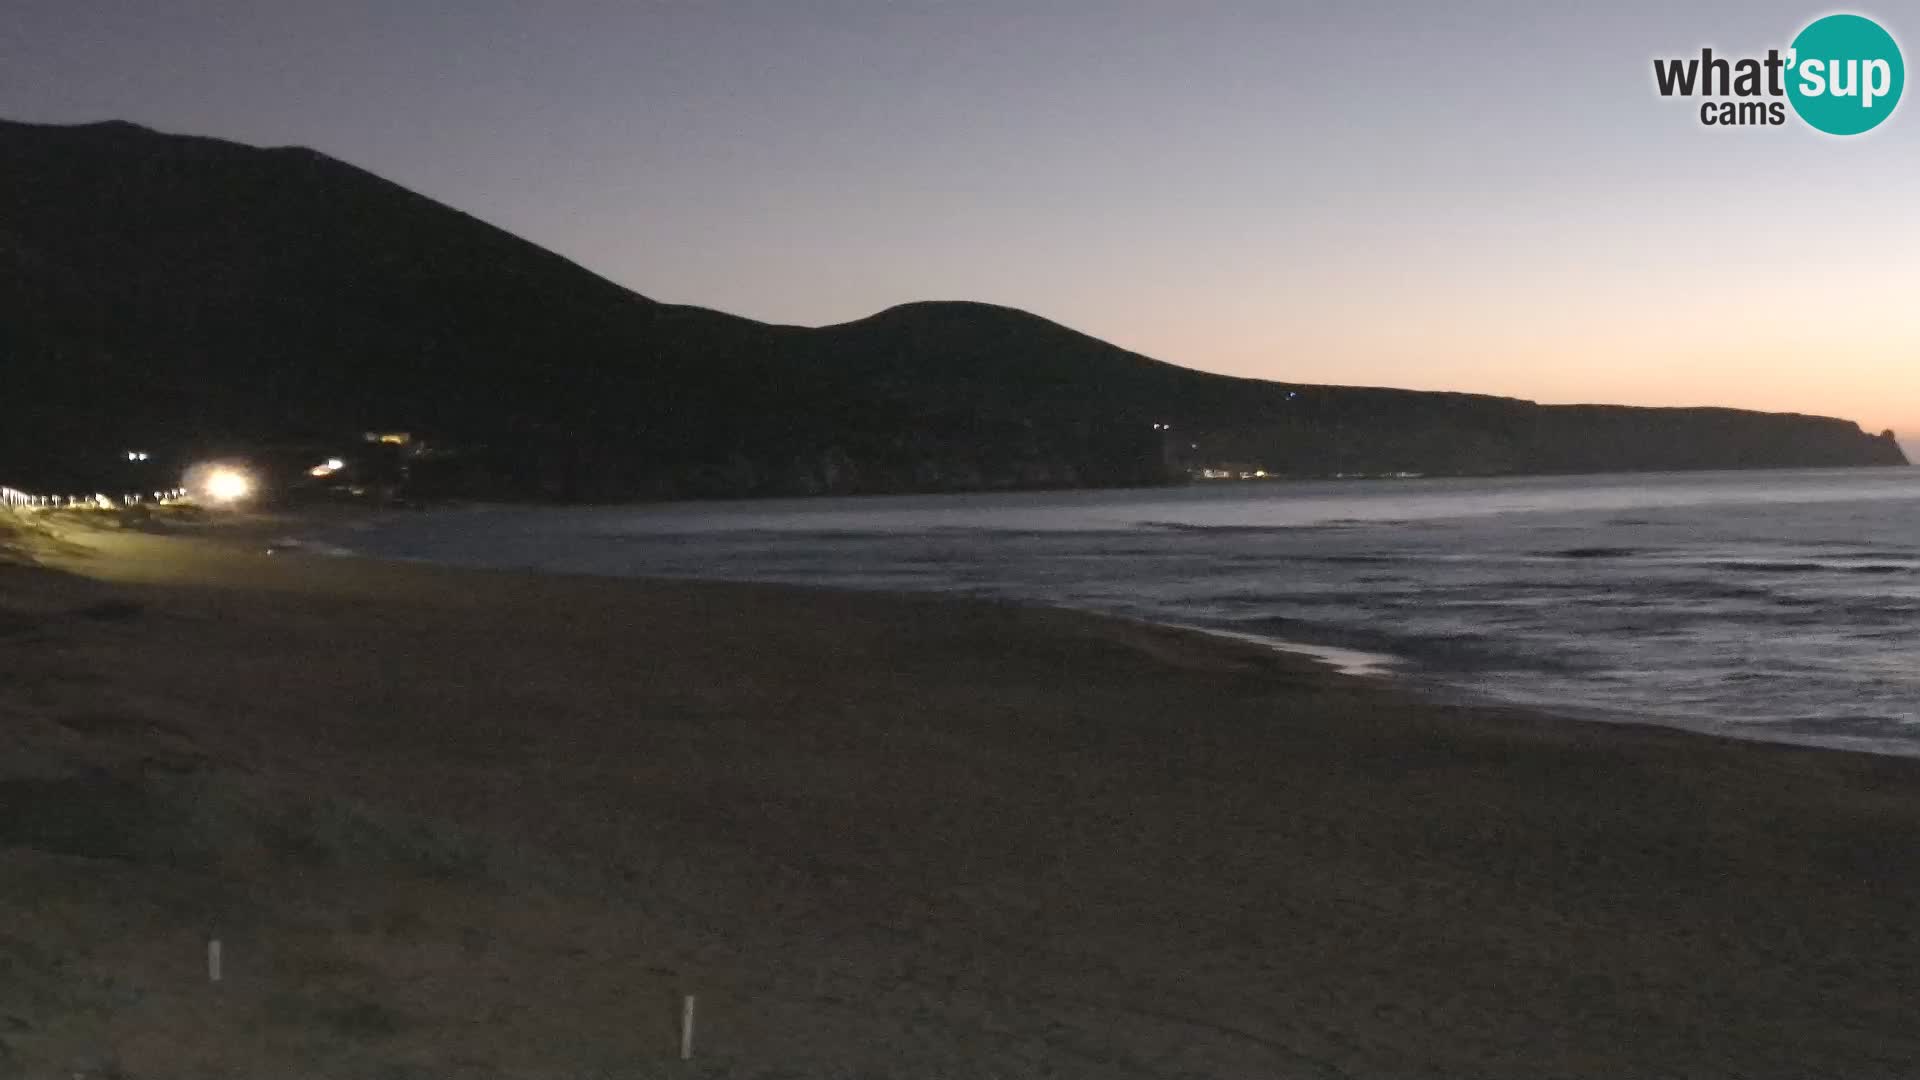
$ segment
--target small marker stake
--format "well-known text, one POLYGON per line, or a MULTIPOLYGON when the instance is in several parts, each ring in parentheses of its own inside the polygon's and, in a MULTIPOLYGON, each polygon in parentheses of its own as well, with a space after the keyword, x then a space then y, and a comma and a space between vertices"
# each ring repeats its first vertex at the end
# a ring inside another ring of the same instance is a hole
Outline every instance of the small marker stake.
POLYGON ((681 1039, 681 1060, 690 1060, 692 1056, 695 1026, 695 995, 685 995, 683 1005, 681 1039))
POLYGON ((209 981, 215 983, 222 981, 222 942, 218 939, 210 939, 207 945, 207 969, 209 981))

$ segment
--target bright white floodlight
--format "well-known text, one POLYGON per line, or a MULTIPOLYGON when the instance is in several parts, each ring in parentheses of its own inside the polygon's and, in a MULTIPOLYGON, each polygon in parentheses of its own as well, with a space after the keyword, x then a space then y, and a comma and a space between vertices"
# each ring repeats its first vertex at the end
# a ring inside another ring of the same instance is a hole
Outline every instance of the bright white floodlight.
POLYGON ((247 497, 253 490, 253 482, 247 474, 234 468, 222 467, 210 471, 204 480, 204 489, 208 497, 217 502, 231 503, 247 497))

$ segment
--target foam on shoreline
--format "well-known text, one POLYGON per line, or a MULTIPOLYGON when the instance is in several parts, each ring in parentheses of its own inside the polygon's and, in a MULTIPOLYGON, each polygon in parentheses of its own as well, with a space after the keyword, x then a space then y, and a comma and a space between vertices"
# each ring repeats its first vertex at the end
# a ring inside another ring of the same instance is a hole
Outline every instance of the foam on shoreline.
POLYGON ((1331 667, 1340 674, 1361 677, 1390 677, 1405 662, 1402 658, 1387 654, 1266 637, 1249 633, 1184 623, 1155 624, 1215 637, 1260 645, 1277 651, 1304 656, 1331 667))

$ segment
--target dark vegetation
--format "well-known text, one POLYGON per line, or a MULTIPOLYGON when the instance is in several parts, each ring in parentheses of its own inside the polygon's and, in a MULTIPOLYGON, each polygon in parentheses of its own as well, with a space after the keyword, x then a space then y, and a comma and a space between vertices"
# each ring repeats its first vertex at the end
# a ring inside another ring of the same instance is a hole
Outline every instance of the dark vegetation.
POLYGON ((1206 374, 1151 360, 1017 310, 970 303, 911 303, 838 327, 792 328, 647 299, 498 229, 310 149, 259 149, 112 123, 63 128, 0 122, 0 393, 9 403, 0 449, 12 483, 81 484, 123 467, 126 448, 154 449, 156 475, 195 455, 334 442, 366 430, 409 430, 459 452, 415 462, 410 481, 424 490, 588 499, 1144 484, 1172 481, 1205 464, 1238 463, 1284 475, 1405 472, 1468 474, 1903 463, 1898 446, 1842 420, 1713 409, 1552 407, 1488 396, 1270 383, 1206 374))

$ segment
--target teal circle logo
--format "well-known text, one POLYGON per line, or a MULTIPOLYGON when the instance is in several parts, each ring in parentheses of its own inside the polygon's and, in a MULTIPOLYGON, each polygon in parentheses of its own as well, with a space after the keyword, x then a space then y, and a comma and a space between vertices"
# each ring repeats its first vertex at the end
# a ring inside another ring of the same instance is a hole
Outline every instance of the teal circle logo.
POLYGON ((1900 49, 1891 35, 1874 20, 1851 14, 1835 14, 1818 19, 1803 29, 1791 44, 1787 94, 1796 113, 1812 127, 1829 134, 1845 136, 1863 133, 1881 124, 1898 105, 1904 86, 1904 65, 1900 49))

